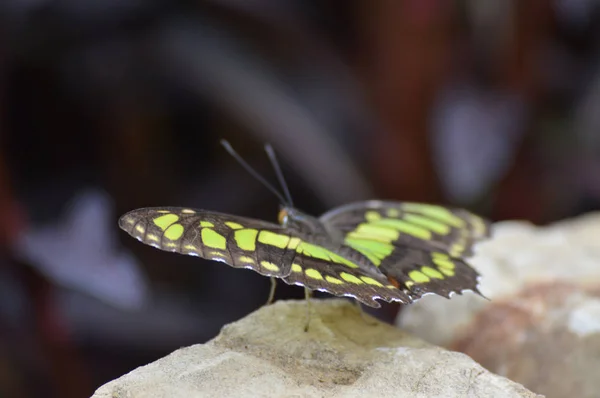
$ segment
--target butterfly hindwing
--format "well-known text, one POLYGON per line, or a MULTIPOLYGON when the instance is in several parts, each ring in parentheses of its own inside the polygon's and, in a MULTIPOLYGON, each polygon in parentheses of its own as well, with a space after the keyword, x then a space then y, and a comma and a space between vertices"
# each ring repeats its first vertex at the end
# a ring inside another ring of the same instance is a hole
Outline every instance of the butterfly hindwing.
POLYGON ((466 290, 478 292, 478 280, 479 274, 461 258, 450 257, 447 253, 426 251, 407 247, 398 249, 384 262, 378 267, 391 283, 397 286, 404 286, 410 291, 411 299, 416 300, 428 293, 434 293, 449 298, 452 293, 460 293, 466 290))
POLYGON ((409 289, 412 301, 428 293, 434 293, 448 297, 453 293, 459 293, 465 290, 477 291, 478 273, 463 260, 472 254, 473 244, 489 235, 489 222, 465 210, 459 209, 451 209, 434 205, 394 202, 370 201, 344 206, 334 210, 321 217, 321 221, 332 227, 344 232, 346 245, 355 250, 370 261, 395 287, 409 289))
POLYGON ((292 261, 296 253, 292 246, 298 241, 278 225, 258 220, 213 212, 172 207, 144 208, 131 211, 122 216, 119 221, 119 226, 128 233, 142 242, 160 249, 222 262, 237 268, 249 268, 265 276, 284 277, 290 273, 292 261))
POLYGON ((337 296, 350 296, 367 305, 377 308, 381 305, 374 299, 381 299, 388 302, 395 301, 401 302, 406 304, 412 301, 406 292, 391 284, 383 274, 369 263, 360 260, 356 255, 354 260, 351 256, 341 255, 347 253, 337 253, 307 242, 301 242, 297 248, 297 254, 293 262, 290 275, 283 279, 286 283, 304 286, 312 290, 324 291, 337 296))

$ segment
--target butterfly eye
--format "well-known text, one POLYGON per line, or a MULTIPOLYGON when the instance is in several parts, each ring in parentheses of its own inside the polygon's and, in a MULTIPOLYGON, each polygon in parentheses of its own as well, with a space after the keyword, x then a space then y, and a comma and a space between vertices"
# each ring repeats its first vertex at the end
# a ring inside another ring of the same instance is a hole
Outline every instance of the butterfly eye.
POLYGON ((287 223, 288 219, 288 212, 284 209, 283 209, 279 212, 278 216, 278 220, 280 224, 284 225, 287 223))

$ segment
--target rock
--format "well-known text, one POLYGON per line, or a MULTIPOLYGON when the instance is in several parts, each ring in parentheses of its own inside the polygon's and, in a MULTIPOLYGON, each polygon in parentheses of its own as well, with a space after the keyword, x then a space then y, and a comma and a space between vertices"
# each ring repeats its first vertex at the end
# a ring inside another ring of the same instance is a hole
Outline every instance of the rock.
POLYGON ((574 284, 560 283, 551 283, 544 285, 535 285, 509 300, 502 300, 477 314, 469 328, 463 331, 462 338, 452 343, 451 347, 473 357, 486 368, 523 384, 532 390, 545 394, 549 397, 598 397, 600 393, 600 384, 597 379, 600 373, 600 294, 589 293, 574 284))
POLYGON ((489 372, 464 354, 448 351, 428 344, 398 329, 367 316, 364 320, 355 306, 342 299, 311 300, 312 313, 309 331, 304 333, 307 305, 302 301, 284 301, 262 308, 243 319, 224 327, 219 335, 207 343, 179 349, 168 356, 134 371, 99 388, 92 398, 183 397, 464 397, 540 397, 518 384, 489 372))
POLYGON ((402 327, 432 343, 466 353, 492 372, 508 377, 539 393, 552 397, 576 396, 581 397, 597 397, 600 388, 600 334, 600 228, 600 214, 592 214, 539 228, 523 222, 504 222, 495 224, 493 239, 479 245, 471 262, 482 275, 480 291, 492 300, 487 301, 473 294, 456 296, 449 300, 429 295, 417 303, 404 309, 397 322, 402 327))

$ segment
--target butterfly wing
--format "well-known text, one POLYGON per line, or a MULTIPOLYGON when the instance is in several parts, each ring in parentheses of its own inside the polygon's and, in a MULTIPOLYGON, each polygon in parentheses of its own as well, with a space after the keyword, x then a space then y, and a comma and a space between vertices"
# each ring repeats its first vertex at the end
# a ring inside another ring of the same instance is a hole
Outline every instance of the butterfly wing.
POLYGON ((490 222, 464 209, 450 208, 435 205, 407 202, 376 201, 354 203, 336 208, 320 217, 321 222, 345 233, 357 235, 365 235, 373 231, 380 232, 379 228, 389 228, 398 230, 401 234, 395 242, 398 245, 405 245, 426 250, 437 249, 448 253, 455 257, 467 257, 473 254, 472 250, 475 243, 490 236, 490 222))
POLYGON ((131 211, 122 216, 119 221, 119 226, 132 236, 144 243, 165 251, 177 252, 186 255, 191 255, 222 262, 234 267, 251 269, 265 276, 284 277, 290 273, 292 261, 296 253, 292 246, 299 240, 279 225, 253 219, 214 212, 174 207, 165 207, 161 208, 144 208, 131 211))
POLYGON ((132 236, 144 243, 162 250, 197 256, 207 259, 220 261, 237 268, 249 268, 263 275, 282 278, 286 283, 301 285, 313 290, 325 291, 338 296, 351 296, 373 307, 381 306, 373 299, 381 298, 387 301, 411 302, 408 296, 390 284, 380 272, 361 269, 360 265, 320 246, 310 243, 281 226, 258 220, 214 212, 171 207, 162 208, 145 208, 131 211, 122 216, 119 221, 120 227, 132 236))
POLYGON ((296 248, 297 253, 293 261, 290 275, 283 279, 286 283, 304 286, 312 290, 324 291, 333 295, 352 297, 369 306, 379 308, 380 304, 375 299, 381 299, 389 302, 396 301, 408 304, 412 301, 407 292, 390 283, 384 274, 363 259, 348 252, 332 251, 318 245, 302 240, 296 248))
POLYGON ((369 201, 346 205, 324 214, 320 220, 328 226, 342 232, 345 236, 344 244, 370 261, 380 272, 386 276, 389 282, 400 289, 409 289, 411 298, 415 300, 428 293, 433 293, 449 297, 451 293, 460 293, 464 290, 471 290, 477 292, 478 273, 464 261, 472 254, 474 244, 490 235, 489 222, 474 214, 462 209, 455 209, 434 205, 404 202, 369 201))

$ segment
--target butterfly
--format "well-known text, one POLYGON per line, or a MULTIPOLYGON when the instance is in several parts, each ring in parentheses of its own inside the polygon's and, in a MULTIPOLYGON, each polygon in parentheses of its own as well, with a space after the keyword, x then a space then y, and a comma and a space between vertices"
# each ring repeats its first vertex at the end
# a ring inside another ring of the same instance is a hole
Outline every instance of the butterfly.
POLYGON ((286 200, 236 154, 227 142, 222 142, 226 149, 256 177, 279 196, 282 204, 279 210, 277 223, 211 211, 178 207, 153 207, 137 209, 124 214, 119 220, 119 226, 130 235, 144 243, 159 249, 226 263, 232 267, 250 269, 264 276, 281 279, 288 284, 303 286, 310 291, 323 291, 336 296, 347 296, 371 307, 380 308, 379 300, 409 304, 428 294, 437 294, 449 298, 452 294, 470 290, 479 294, 478 285, 479 274, 465 260, 473 254, 473 248, 476 243, 490 236, 490 222, 466 210, 422 203, 372 200, 347 204, 329 211, 317 218, 303 212, 294 207, 272 149, 267 145, 267 150, 286 194, 286 200))

